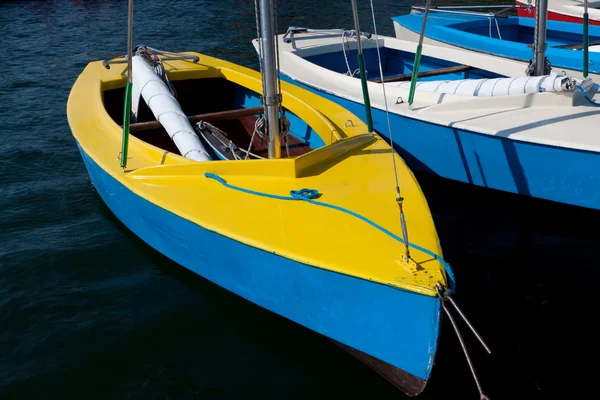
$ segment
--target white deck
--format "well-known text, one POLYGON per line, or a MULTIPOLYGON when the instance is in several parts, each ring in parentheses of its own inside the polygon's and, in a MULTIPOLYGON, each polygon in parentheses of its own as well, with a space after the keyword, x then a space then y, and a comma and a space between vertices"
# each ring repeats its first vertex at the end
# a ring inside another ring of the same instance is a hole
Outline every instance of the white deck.
MULTIPOLYGON (((415 101, 411 110, 407 103, 408 89, 386 85, 388 107, 391 113, 456 128, 529 142, 590 151, 600 151, 600 107, 591 106, 579 92, 542 93, 493 97, 476 97, 416 91, 415 101)), ((362 95, 360 79, 331 71, 304 60, 306 56, 341 50, 341 37, 311 37, 307 34, 295 34, 296 39, 289 44, 283 42, 279 36, 281 71, 299 82, 362 104, 362 95)), ((423 54, 470 65, 510 76, 524 76, 521 63, 448 48, 424 45, 423 54)), ((388 37, 379 37, 380 46, 415 52, 415 43, 388 37)), ((381 84, 369 82, 368 85, 372 106, 384 110, 384 100, 381 84)), ((376 47, 375 39, 362 39, 363 48, 376 47)), ((350 45, 355 49, 355 42, 353 38, 350 45)))
MULTIPOLYGON (((451 53, 457 52, 454 58, 459 58, 463 60, 458 62, 469 62, 474 58, 483 58, 487 59, 486 64, 490 66, 489 71, 494 69, 508 72, 497 72, 509 76, 521 76, 525 74, 529 61, 525 61, 515 60, 494 55, 482 53, 474 50, 465 49, 452 44, 446 43, 432 39, 428 37, 424 37, 424 43, 434 47, 446 48, 452 49, 451 53), (502 62, 496 63, 497 59, 502 62)), ((395 34, 398 39, 416 43, 419 38, 419 34, 404 27, 394 21, 395 34)), ((572 70, 561 68, 553 68, 551 73, 559 73, 564 72, 568 75, 578 79, 583 79, 582 71, 572 70)), ((600 82, 600 75, 589 72, 589 74, 595 81, 600 82)), ((590 51, 597 51, 594 46, 590 46, 590 51)))

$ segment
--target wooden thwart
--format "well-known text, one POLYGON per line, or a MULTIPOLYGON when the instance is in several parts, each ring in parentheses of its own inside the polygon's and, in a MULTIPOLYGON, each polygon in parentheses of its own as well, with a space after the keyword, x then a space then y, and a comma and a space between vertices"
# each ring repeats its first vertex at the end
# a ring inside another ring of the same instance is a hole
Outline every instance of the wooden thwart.
MULTIPOLYGON (((462 72, 467 71, 473 69, 473 66, 463 65, 456 66, 443 68, 420 72, 418 74, 418 78, 435 76, 450 73, 462 72)), ((384 77, 383 81, 384 83, 389 82, 410 81, 412 77, 412 74, 401 74, 394 76, 388 77, 384 77)), ((369 81, 373 82, 380 83, 382 82, 380 78, 375 79, 369 81)))
MULTIPOLYGON (((220 120, 235 119, 265 112, 264 111, 262 106, 257 107, 247 108, 230 110, 196 115, 187 117, 191 125, 202 120, 203 121, 212 122, 220 120)), ((159 128, 161 127, 160 121, 150 121, 148 122, 134 123, 130 125, 129 130, 132 132, 148 130, 159 128)))

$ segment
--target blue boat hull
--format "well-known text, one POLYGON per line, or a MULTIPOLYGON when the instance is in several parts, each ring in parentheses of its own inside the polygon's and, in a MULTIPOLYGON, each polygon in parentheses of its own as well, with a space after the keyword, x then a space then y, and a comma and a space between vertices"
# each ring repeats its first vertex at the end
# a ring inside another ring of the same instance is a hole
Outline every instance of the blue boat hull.
MULTIPOLYGON (((454 46, 475 51, 526 62, 531 61, 533 54, 531 44, 534 40, 534 19, 512 16, 493 20, 487 17, 456 14, 430 13, 427 20, 425 36, 431 39, 454 46)), ((583 71, 583 53, 581 49, 577 50, 562 48, 560 46, 583 43, 583 29, 582 24, 558 21, 547 21, 547 45, 546 56, 554 68, 576 71, 583 71)), ((391 18, 395 23, 415 33, 421 33, 424 13, 415 13, 391 18)), ((600 53, 589 52, 589 74, 600 74, 600 53)), ((594 42, 600 40, 600 26, 589 26, 589 41, 594 42)))
MULTIPOLYGON (((600 155, 593 152, 561 148, 518 141, 503 137, 492 136, 422 121, 390 113, 391 124, 394 142, 393 147, 404 159, 412 170, 418 170, 441 177, 489 188, 594 209, 600 209, 600 155)), ((284 74, 283 79, 327 98, 337 103, 366 120, 363 104, 342 98, 295 81, 284 74)), ((389 142, 390 141, 385 112, 372 107, 374 129, 389 142)))
POLYGON ((398 375, 410 384, 401 388, 411 394, 417 394, 422 391, 430 374, 438 341, 441 307, 438 298, 425 296, 302 264, 244 244, 205 229, 153 204, 132 192, 108 174, 80 147, 81 154, 93 183, 102 199, 120 221, 148 244, 169 258, 199 275, 269 310, 288 318, 359 352, 354 354, 391 380, 398 375))

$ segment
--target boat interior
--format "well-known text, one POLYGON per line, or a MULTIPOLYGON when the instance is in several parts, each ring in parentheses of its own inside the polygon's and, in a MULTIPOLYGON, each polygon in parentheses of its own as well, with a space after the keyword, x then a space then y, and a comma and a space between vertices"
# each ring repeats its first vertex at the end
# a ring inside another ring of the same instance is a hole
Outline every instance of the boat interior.
MULTIPOLYGON (((448 25, 448 27, 457 30, 490 38, 500 39, 511 42, 530 44, 534 42, 534 27, 529 18, 509 17, 496 17, 493 22, 489 18, 473 19, 466 22, 462 22, 448 25)), ((548 24, 548 28, 546 34, 546 39, 548 47, 571 49, 575 49, 583 43, 583 32, 568 32, 553 24, 548 24)), ((590 32, 589 39, 590 44, 600 43, 600 36, 595 35, 590 32)))
MULTIPOLYGON (((250 148, 249 159, 268 158, 268 139, 254 133, 256 123, 263 112, 259 94, 224 78, 202 78, 170 81, 174 88, 177 100, 213 160, 245 158, 245 151, 250 148)), ((319 135, 304 121, 288 110, 284 113, 289 123, 289 132, 281 141, 281 157, 294 157, 304 154, 325 144, 319 135)), ((156 119, 144 100, 140 99, 137 119, 130 124, 130 133, 137 138, 161 149, 180 155, 182 155, 164 128, 156 119)), ((103 97, 104 105, 108 113, 117 124, 123 124, 124 88, 104 90, 103 97)))
MULTIPOLYGON (((488 71, 428 56, 422 56, 419 67, 419 73, 418 77, 420 81, 435 80, 457 80, 470 79, 499 78, 504 76, 488 71)), ((414 67, 414 53, 382 46, 380 51, 383 69, 384 82, 395 82, 410 81, 414 67)), ((333 45, 330 52, 313 55, 302 56, 302 52, 296 52, 300 56, 314 64, 332 71, 344 74, 348 74, 348 66, 353 76, 358 76, 357 49, 342 50, 340 45, 333 45)), ((368 81, 381 82, 378 61, 377 48, 363 48, 363 54, 368 81)))

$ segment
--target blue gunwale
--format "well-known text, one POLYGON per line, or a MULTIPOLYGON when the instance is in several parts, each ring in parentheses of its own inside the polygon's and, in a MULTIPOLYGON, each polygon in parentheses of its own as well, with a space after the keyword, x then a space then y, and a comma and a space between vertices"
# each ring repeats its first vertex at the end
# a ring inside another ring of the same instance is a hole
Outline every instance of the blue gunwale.
MULTIPOLYGON (((487 28, 490 22, 487 17, 451 14, 439 14, 431 13, 428 18, 426 28, 426 36, 434 40, 462 48, 521 61, 530 61, 533 55, 531 48, 527 45, 534 41, 529 39, 529 35, 523 35, 521 31, 533 29, 535 19, 513 16, 497 19, 503 36, 504 40, 498 39, 495 23, 492 22, 492 38, 473 32, 479 29, 487 28), (520 40, 528 42, 523 44, 520 40)), ((579 43, 578 37, 583 37, 581 24, 558 21, 547 21, 548 45, 546 56, 554 67, 578 71, 583 71, 583 52, 579 50, 562 49, 551 46, 569 43, 579 43)), ((411 31, 419 33, 422 27, 423 13, 417 13, 393 17, 393 21, 411 31)), ((600 73, 600 53, 591 52, 589 56, 589 73, 600 73)), ((600 26, 589 26, 590 41, 600 39, 600 26)))
POLYGON ((84 162, 97 192, 116 217, 145 242, 169 258, 197 274, 256 304, 342 343, 375 357, 424 380, 429 378, 438 342, 441 307, 438 298, 421 295, 384 285, 302 264, 244 244, 201 227, 153 204, 132 192, 100 167, 78 144, 84 162))

